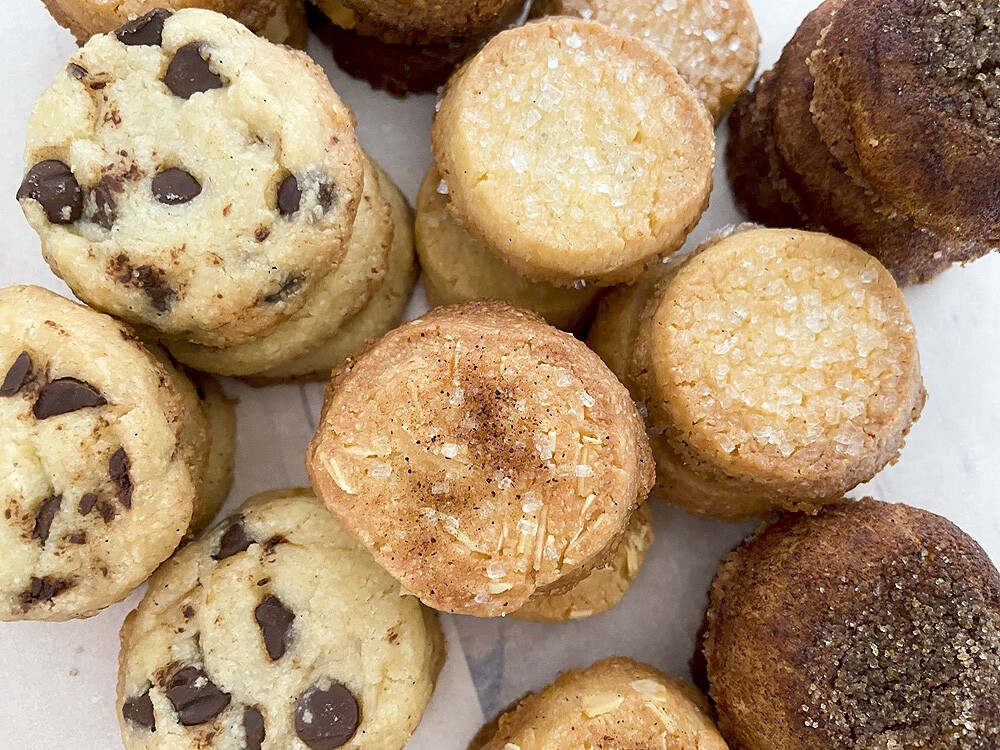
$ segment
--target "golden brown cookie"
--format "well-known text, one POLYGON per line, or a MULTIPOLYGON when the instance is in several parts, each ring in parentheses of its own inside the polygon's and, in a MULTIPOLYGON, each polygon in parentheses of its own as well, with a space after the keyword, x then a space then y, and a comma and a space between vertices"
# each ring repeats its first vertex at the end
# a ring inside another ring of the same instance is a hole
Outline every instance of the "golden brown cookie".
POLYGON ((408 590, 436 609, 492 617, 519 610, 536 591, 563 591, 608 561, 626 530, 633 511, 645 497, 652 482, 652 467, 642 422, 626 390, 592 352, 576 339, 549 326, 534 314, 496 302, 479 302, 436 309, 388 334, 336 369, 326 395, 321 422, 307 454, 307 468, 318 495, 341 521, 408 590))
MULTIPOLYGON (((511 4, 513 0, 436 0, 430 3, 423 0, 312 0, 335 24, 365 36, 371 36, 392 44, 424 44, 447 41, 451 38, 473 36, 486 27, 511 4)), ((525 0, 514 0, 523 7, 525 0)))
POLYGON ((882 750, 889 748, 925 748, 929 750, 986 750, 1000 743, 1000 575, 981 547, 948 520, 920 509, 866 499, 827 506, 815 516, 789 514, 757 533, 723 560, 711 589, 704 648, 710 691, 718 712, 720 729, 732 747, 748 750, 882 750))

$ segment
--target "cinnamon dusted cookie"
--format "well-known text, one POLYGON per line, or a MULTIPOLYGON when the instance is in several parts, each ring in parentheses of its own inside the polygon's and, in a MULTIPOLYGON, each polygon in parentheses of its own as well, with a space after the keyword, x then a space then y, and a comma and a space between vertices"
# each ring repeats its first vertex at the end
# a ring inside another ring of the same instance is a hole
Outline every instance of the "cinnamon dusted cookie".
POLYGON ((252 497, 234 515, 180 551, 152 577, 145 598, 123 624, 118 686, 118 714, 126 750, 285 750, 399 750, 408 741, 430 697, 444 657, 443 641, 435 616, 411 596, 400 596, 399 586, 306 490, 279 490, 252 497))
POLYGON ((10 287, 0 291, 0 423, 4 424, 0 450, 0 619, 62 620, 89 616, 124 597, 171 554, 187 530, 199 501, 200 461, 207 427, 200 412, 185 420, 179 383, 191 387, 179 373, 169 373, 128 331, 111 318, 36 287, 10 287))
POLYGON ((43 251, 52 268, 89 304, 162 335, 218 346, 233 345, 261 335, 300 309, 319 281, 336 268, 343 257, 362 190, 362 155, 354 136, 352 116, 334 92, 322 71, 302 53, 261 40, 236 22, 212 11, 189 9, 172 13, 153 13, 114 33, 93 37, 41 97, 29 123, 26 156, 28 170, 17 194, 27 218, 41 237, 43 251))

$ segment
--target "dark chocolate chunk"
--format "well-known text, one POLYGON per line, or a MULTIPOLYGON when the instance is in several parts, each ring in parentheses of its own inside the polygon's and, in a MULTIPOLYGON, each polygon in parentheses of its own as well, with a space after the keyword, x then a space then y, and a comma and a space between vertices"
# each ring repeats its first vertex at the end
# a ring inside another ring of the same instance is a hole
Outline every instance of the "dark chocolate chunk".
POLYGON ((41 541, 44 546, 49 536, 51 525, 57 512, 60 508, 62 500, 62 496, 58 495, 54 495, 42 501, 37 510, 35 516, 35 523, 32 534, 33 538, 41 541))
POLYGON ((157 174, 152 181, 152 191, 156 199, 161 203, 168 205, 179 205, 189 202, 200 194, 202 189, 200 184, 190 173, 178 168, 169 168, 157 174))
POLYGON ((181 669, 172 675, 165 687, 167 697, 177 712, 179 723, 184 726, 193 726, 206 723, 217 717, 231 702, 231 696, 223 691, 211 681, 205 672, 197 667, 189 666, 181 669))
POLYGON ((190 605, 186 605, 182 610, 182 613, 185 619, 190 619, 195 615, 195 610, 190 605))
POLYGON ((274 292, 265 297, 264 301, 269 304, 276 304, 287 299, 300 289, 306 278, 300 274, 289 274, 282 283, 281 287, 274 292))
POLYGON ((290 174, 283 179, 278 188, 277 195, 277 205, 281 214, 287 216, 295 213, 299 210, 301 201, 301 191, 298 185, 297 179, 294 175, 290 174))
POLYGON ((75 544, 82 544, 86 543, 87 537, 85 532, 75 532, 68 537, 70 543, 75 544))
POLYGON ((83 195, 80 187, 70 168, 63 162, 56 160, 45 160, 36 164, 28 171, 16 194, 17 200, 30 199, 36 200, 42 207, 49 221, 55 224, 70 224, 80 218, 83 205, 83 195))
POLYGON ((319 183, 317 190, 317 201, 324 211, 329 211, 334 205, 336 201, 336 193, 332 184, 323 181, 319 183))
POLYGON ((26 610, 32 606, 43 602, 52 600, 57 595, 71 586, 70 582, 65 580, 46 577, 42 578, 32 577, 30 581, 29 588, 20 594, 20 601, 22 608, 26 610))
POLYGON ((103 182, 90 189, 94 199, 95 209, 90 221, 105 229, 111 229, 117 217, 117 206, 113 192, 108 184, 103 182))
POLYGON ((242 518, 238 518, 233 521, 229 527, 221 537, 217 552, 213 555, 213 559, 220 561, 246 550, 255 542, 247 535, 242 522, 242 518))
POLYGON ((11 396, 18 392, 28 379, 34 366, 28 352, 22 351, 15 360, 13 364, 8 371, 0 388, 0 396, 11 396))
POLYGON ((128 722, 151 731, 155 731, 155 720, 153 706, 148 689, 141 695, 125 700, 123 704, 122 711, 123 716, 128 722))
POLYGON ((255 609, 255 618, 260 628, 267 653, 273 662, 283 657, 287 650, 290 630, 296 615, 288 609, 278 597, 271 595, 264 599, 255 609))
POLYGON ((40 420, 76 411, 81 409, 105 405, 107 401, 98 390, 89 384, 74 378, 59 378, 43 386, 33 407, 34 416, 40 420))
POLYGON ((97 495, 94 493, 87 493, 82 496, 78 507, 78 511, 81 516, 86 516, 92 511, 96 504, 98 499, 97 495))
POLYGON ((147 265, 136 267, 132 266, 127 255, 120 254, 108 262, 108 273, 122 283, 140 289, 146 294, 153 309, 159 312, 166 312, 177 297, 177 293, 169 284, 164 273, 161 269, 147 265))
POLYGON ((123 448, 119 448, 111 457, 109 463, 109 473, 112 480, 119 490, 119 500, 124 508, 131 508, 132 500, 133 487, 130 475, 130 462, 128 456, 123 448))
POLYGON ((224 85, 221 77, 212 71, 208 61, 202 55, 202 48, 205 42, 191 42, 177 50, 169 65, 163 81, 173 94, 184 99, 188 99, 194 94, 220 88, 224 85))
POLYGON ((117 512, 110 502, 102 501, 98 505, 98 511, 102 519, 106 523, 110 523, 116 516, 117 512))
POLYGON ((115 31, 115 35, 122 44, 133 46, 160 46, 162 42, 162 34, 165 21, 172 15, 171 11, 161 8, 157 8, 140 17, 126 23, 115 31))
POLYGON ((263 742, 265 738, 265 731, 264 718, 260 710, 254 707, 247 707, 244 709, 243 722, 245 737, 244 750, 261 750, 263 742))
POLYGON ((332 750, 345 744, 354 736, 360 723, 360 713, 357 701, 352 693, 342 684, 333 682, 327 689, 312 688, 299 697, 295 712, 295 728, 298 736, 311 750, 332 750))
POLYGON ((69 75, 76 79, 81 80, 89 74, 86 69, 78 64, 70 62, 67 66, 66 70, 69 75))

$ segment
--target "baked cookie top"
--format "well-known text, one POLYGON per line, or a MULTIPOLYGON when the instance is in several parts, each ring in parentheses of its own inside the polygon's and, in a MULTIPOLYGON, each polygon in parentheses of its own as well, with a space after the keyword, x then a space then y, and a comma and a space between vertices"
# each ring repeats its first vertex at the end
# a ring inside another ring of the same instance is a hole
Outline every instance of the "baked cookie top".
POLYGON ((86 303, 158 333, 214 345, 236 344, 268 330, 300 308, 317 282, 335 268, 343 256, 362 189, 362 157, 353 132, 352 115, 330 87, 325 74, 302 53, 264 41, 233 20, 211 11, 192 9, 175 12, 154 11, 112 33, 92 38, 42 95, 29 121, 26 155, 28 170, 17 196, 28 219, 41 237, 43 253, 55 270, 86 303))

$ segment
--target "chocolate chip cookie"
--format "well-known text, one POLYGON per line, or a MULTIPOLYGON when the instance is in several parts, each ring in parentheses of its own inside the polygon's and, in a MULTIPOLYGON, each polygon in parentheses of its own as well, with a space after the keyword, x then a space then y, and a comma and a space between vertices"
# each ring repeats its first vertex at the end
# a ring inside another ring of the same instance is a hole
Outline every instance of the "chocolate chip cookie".
POLYGON ((26 216, 41 237, 43 252, 55 272, 88 304, 158 334, 216 346, 233 345, 261 335, 300 309, 318 282, 337 267, 344 255, 362 188, 363 158, 354 135, 352 115, 331 88, 325 74, 302 53, 261 40, 237 22, 210 10, 188 9, 175 12, 154 11, 112 33, 93 37, 42 95, 28 124, 27 173, 17 194, 26 216))
POLYGON ((252 497, 232 516, 173 556, 152 578, 144 598, 122 627, 117 708, 126 750, 182 749, 317 750, 398 750, 407 742, 429 699, 443 659, 443 642, 435 616, 413 597, 400 595, 398 584, 374 562, 370 554, 345 531, 307 490, 279 490, 252 497))

